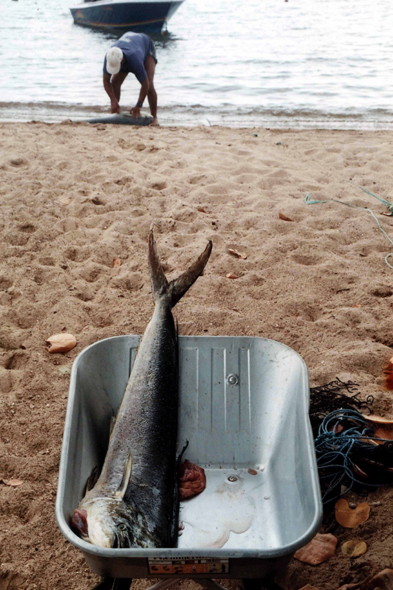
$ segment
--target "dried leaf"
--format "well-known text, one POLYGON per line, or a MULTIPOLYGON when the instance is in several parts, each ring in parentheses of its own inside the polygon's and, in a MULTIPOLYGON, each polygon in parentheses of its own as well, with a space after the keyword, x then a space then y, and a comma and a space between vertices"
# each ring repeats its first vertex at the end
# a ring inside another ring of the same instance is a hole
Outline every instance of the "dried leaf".
POLYGON ((61 333, 63 334, 58 334, 54 335, 47 339, 46 343, 48 352, 52 353, 56 353, 67 352, 74 348, 77 343, 75 336, 71 334, 65 333, 61 333))
POLYGON ((358 539, 354 539, 346 542, 341 546, 341 550, 343 554, 349 557, 354 558, 358 557, 366 553, 367 549, 367 545, 365 542, 358 539))
POLYGON ((351 589, 356 590, 360 590, 360 589, 364 590, 369 589, 369 585, 375 575, 377 568, 375 564, 372 564, 372 570, 370 574, 363 580, 361 582, 355 583, 346 584, 340 587, 338 590, 349 590, 351 589))
POLYGON ((364 416, 366 420, 373 423, 374 424, 378 424, 393 425, 393 419, 383 417, 371 414, 370 415, 364 416))
POLYGON ((393 425, 384 425, 379 427, 375 430, 374 437, 384 439, 393 440, 393 425))
POLYGON ((388 568, 383 570, 373 577, 367 584, 367 590, 372 590, 376 589, 385 590, 393 590, 393 569, 388 568))
POLYGON ((198 211, 203 213, 207 213, 207 211, 202 207, 197 207, 197 209, 198 211))
POLYGON ((295 552, 294 558, 304 563, 313 565, 317 565, 326 561, 334 555, 337 543, 337 538, 331 534, 323 534, 317 533, 311 542, 295 552))
POLYGON ((113 259, 113 267, 116 268, 120 267, 121 265, 121 260, 120 258, 117 258, 113 259))
POLYGON ((236 274, 232 273, 227 273, 226 276, 226 278, 231 279, 237 279, 239 278, 236 274))
POLYGON ((228 248, 228 252, 233 255, 237 257, 238 258, 243 259, 247 259, 247 254, 237 251, 236 249, 228 248))
POLYGON ((389 361, 383 372, 384 374, 384 387, 389 391, 393 390, 393 356, 389 361))
POLYGON ((344 428, 339 422, 335 422, 337 423, 331 425, 328 429, 330 431, 334 431, 335 434, 337 434, 341 433, 344 429, 344 428))
POLYGON ((362 480, 366 480, 367 482, 370 478, 369 477, 358 465, 354 464, 353 464, 353 471, 356 477, 362 480))
POLYGON ((9 480, 3 480, 6 485, 14 487, 17 487, 23 484, 24 483, 22 480, 16 479, 11 479, 9 480))
POLYGON ((337 522, 346 528, 353 528, 363 523, 368 520, 370 512, 370 506, 365 502, 360 503, 353 509, 350 508, 347 500, 343 498, 336 503, 335 508, 335 517, 337 522))
POLYGON ((294 220, 288 217, 281 213, 279 213, 279 219, 286 221, 293 222, 294 222, 294 220))

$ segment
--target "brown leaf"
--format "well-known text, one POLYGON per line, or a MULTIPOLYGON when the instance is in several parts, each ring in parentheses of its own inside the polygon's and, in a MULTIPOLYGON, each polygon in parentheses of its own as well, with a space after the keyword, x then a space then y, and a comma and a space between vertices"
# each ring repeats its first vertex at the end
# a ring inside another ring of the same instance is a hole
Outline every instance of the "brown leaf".
POLYGON ((328 429, 330 431, 334 431, 335 434, 338 434, 344 430, 344 428, 339 422, 335 422, 337 423, 331 425, 328 429))
POLYGON ((335 508, 335 517, 337 522, 346 528, 353 528, 363 523, 368 520, 370 512, 370 506, 365 502, 358 504, 355 509, 351 509, 346 499, 342 498, 336 503, 335 508))
POLYGON ((281 213, 279 213, 279 219, 286 221, 293 222, 294 220, 288 217, 281 213))
POLYGON ((341 550, 343 554, 349 557, 354 558, 358 557, 366 553, 367 549, 367 545, 365 542, 358 539, 354 539, 346 542, 341 546, 341 550))
POLYGON ((23 484, 24 483, 22 480, 16 479, 11 479, 9 480, 3 480, 6 485, 14 487, 17 487, 23 484))
POLYGON ((372 564, 372 571, 363 581, 356 583, 354 583, 346 584, 340 587, 339 590, 350 590, 348 589, 357 590, 361 589, 366 590, 368 587, 368 585, 375 575, 377 568, 375 564, 372 564))
POLYGON ((239 278, 236 274, 232 273, 227 273, 226 276, 226 278, 231 279, 237 279, 239 278))
POLYGON ((46 342, 48 352, 52 353, 56 353, 67 352, 74 348, 77 343, 75 336, 71 334, 65 333, 57 334, 50 337, 46 342))
POLYGON ((364 416, 366 420, 375 424, 393 425, 393 419, 383 417, 371 414, 370 415, 364 416))
POLYGON ((390 391, 393 390, 393 356, 389 361, 383 372, 384 374, 384 385, 386 389, 390 391))
MULTIPOLYGON (((382 425, 375 430, 374 437, 384 439, 393 440, 393 425, 382 425)), ((380 443, 378 444, 382 444, 384 443, 380 443)))
POLYGON ((198 211, 203 213, 207 213, 207 211, 202 207, 197 207, 197 209, 198 211))
POLYGON ((383 570, 373 577, 367 584, 363 584, 361 588, 365 590, 372 590, 376 589, 385 590, 393 590, 393 569, 388 568, 383 570))
MULTIPOLYGON (((355 464, 353 464, 353 471, 356 477, 362 480, 368 481, 370 479, 368 475, 357 465, 355 464)), ((378 444, 374 445, 377 446, 377 445, 378 444)))
POLYGON ((236 249, 228 248, 228 252, 232 255, 236 256, 238 258, 243 259, 247 259, 247 254, 237 251, 236 249))
POLYGON ((311 542, 295 552, 294 558, 304 563, 313 565, 317 565, 326 561, 334 555, 337 543, 337 538, 331 534, 323 534, 317 533, 311 542))
POLYGON ((120 267, 121 265, 121 260, 120 258, 117 258, 113 259, 113 267, 116 268, 120 267))

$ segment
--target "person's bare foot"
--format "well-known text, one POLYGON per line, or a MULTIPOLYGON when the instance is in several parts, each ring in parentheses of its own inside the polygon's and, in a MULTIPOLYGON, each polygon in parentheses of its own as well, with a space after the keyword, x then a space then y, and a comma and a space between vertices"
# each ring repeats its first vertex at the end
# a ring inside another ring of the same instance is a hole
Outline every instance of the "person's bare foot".
POLYGON ((160 126, 158 120, 158 118, 157 117, 153 117, 153 119, 150 125, 153 126, 160 126))

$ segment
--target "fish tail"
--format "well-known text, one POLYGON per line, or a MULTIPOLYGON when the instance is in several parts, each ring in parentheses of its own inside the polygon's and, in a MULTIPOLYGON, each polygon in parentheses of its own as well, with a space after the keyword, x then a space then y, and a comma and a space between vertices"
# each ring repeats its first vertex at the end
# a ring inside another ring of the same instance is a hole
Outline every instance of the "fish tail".
POLYGON ((167 295, 172 309, 202 273, 210 256, 212 249, 212 242, 209 241, 204 251, 192 265, 181 275, 169 283, 165 276, 162 266, 160 262, 154 237, 152 229, 149 236, 149 267, 154 300, 156 301, 167 295))

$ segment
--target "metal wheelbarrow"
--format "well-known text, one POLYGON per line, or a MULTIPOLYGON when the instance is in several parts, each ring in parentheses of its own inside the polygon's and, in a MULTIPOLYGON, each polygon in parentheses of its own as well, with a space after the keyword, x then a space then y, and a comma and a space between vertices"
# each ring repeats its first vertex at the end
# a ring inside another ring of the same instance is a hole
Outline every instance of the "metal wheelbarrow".
POLYGON ((94 467, 102 465, 107 449, 111 416, 119 407, 137 351, 140 336, 119 336, 100 341, 83 350, 73 364, 61 457, 56 506, 56 518, 62 534, 82 552, 90 568, 104 579, 97 589, 129 589, 132 578, 163 578, 153 589, 162 590, 183 578, 193 579, 208 589, 220 587, 212 579, 232 578, 243 579, 246 588, 273 587, 266 581, 285 568, 296 550, 311 540, 318 530, 322 515, 322 507, 312 432, 308 418, 309 400, 308 370, 302 358, 286 345, 268 339, 253 337, 229 337, 179 336, 180 392, 178 445, 180 450, 188 440, 188 447, 184 457, 205 468, 207 483, 205 492, 180 504, 181 529, 176 549, 110 549, 94 546, 80 539, 70 528, 71 517, 81 498, 88 477, 94 467))

